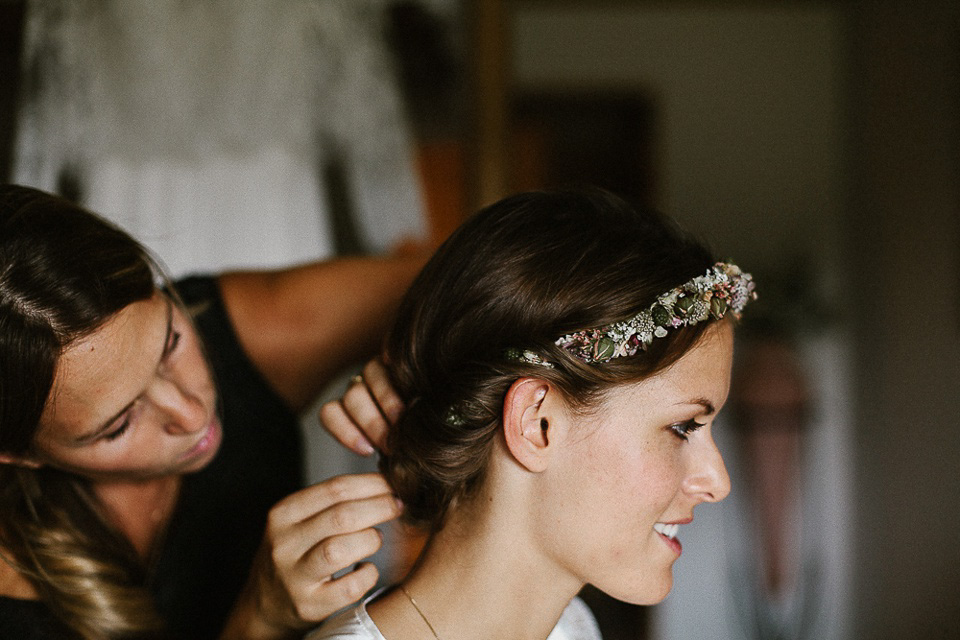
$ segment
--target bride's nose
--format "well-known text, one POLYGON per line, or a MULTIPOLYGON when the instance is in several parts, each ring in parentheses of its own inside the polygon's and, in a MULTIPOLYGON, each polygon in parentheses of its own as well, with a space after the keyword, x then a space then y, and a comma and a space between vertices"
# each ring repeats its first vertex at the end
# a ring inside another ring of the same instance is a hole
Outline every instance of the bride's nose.
POLYGON ((731 487, 730 478, 721 454, 711 437, 708 441, 701 443, 696 453, 689 473, 683 484, 684 491, 704 502, 718 502, 724 499, 730 493, 731 487))

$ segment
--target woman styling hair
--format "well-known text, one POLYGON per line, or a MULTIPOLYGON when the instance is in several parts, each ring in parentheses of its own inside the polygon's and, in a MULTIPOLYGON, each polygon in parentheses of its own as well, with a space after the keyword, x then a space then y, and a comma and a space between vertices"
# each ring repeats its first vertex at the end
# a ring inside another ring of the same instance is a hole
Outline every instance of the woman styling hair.
POLYGON ((352 602, 376 582, 376 568, 366 563, 334 580, 330 576, 376 551, 381 541, 373 527, 400 512, 388 485, 376 474, 338 478, 301 490, 298 416, 335 372, 367 353, 373 353, 404 288, 422 263, 419 258, 345 259, 279 271, 190 278, 170 286, 140 244, 104 220, 60 198, 25 187, 0 185, 0 559, 0 636, 23 638, 285 638, 352 602))
MULTIPOLYGON (((681 553, 678 526, 691 522, 696 504, 724 499, 730 481, 711 435, 711 424, 727 397, 732 357, 733 321, 753 294, 753 281, 732 264, 716 263, 709 253, 658 215, 636 212, 609 194, 564 192, 519 194, 484 209, 455 232, 421 272, 402 303, 385 352, 389 379, 407 407, 389 433, 381 468, 405 505, 405 517, 428 528, 432 533, 416 566, 397 588, 376 594, 354 609, 326 622, 310 639, 566 639, 599 637, 594 622, 574 595, 588 583, 618 599, 639 604, 658 603, 672 587, 671 566, 681 553)), ((341 403, 325 407, 323 416, 346 444, 352 439, 351 420, 364 425, 373 405, 366 385, 353 385, 341 403)), ((377 379, 378 365, 367 366, 367 381, 377 379)), ((390 397, 381 384, 376 397, 390 397)))

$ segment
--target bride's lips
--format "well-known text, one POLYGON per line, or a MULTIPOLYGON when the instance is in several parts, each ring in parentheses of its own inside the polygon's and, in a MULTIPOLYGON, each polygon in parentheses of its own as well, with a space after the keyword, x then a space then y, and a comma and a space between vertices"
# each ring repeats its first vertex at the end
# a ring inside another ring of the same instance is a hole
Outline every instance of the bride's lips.
POLYGON ((667 523, 663 522, 659 522, 654 525, 654 529, 671 550, 672 550, 679 556, 682 552, 682 544, 676 537, 679 529, 679 525, 683 524, 687 524, 691 522, 692 518, 667 523))

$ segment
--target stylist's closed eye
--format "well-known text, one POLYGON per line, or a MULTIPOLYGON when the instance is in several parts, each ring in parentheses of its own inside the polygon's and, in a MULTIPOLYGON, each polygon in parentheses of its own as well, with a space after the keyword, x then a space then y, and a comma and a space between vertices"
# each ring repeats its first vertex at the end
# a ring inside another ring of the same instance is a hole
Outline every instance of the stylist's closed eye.
POLYGON ((687 421, 670 425, 670 428, 676 436, 684 441, 688 441, 688 436, 707 424, 705 423, 700 423, 693 419, 687 421))
POLYGON ((170 339, 165 349, 163 356, 165 358, 172 354, 176 349, 180 342, 182 334, 178 331, 173 331, 171 335, 170 339))
MULTIPOLYGON (((130 430, 132 423, 132 419, 129 411, 122 417, 120 425, 116 428, 102 435, 100 440, 110 442, 118 439, 130 430)), ((170 334, 163 351, 161 358, 161 364, 167 361, 175 352, 181 341, 182 333, 171 328, 170 334)))
POLYGON ((129 416, 123 417, 123 419, 119 427, 103 435, 101 440, 110 441, 116 440, 129 430, 131 423, 129 416))

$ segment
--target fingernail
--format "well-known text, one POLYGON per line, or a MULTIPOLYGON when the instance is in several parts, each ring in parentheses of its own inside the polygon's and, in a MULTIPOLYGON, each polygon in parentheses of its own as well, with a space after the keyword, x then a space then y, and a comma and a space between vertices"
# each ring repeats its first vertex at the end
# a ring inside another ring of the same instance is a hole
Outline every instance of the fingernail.
POLYGON ((404 504, 402 500, 398 497, 394 497, 395 503, 399 511, 403 511, 404 507, 404 504))
POLYGON ((368 456, 374 454, 375 450, 371 443, 365 439, 358 439, 355 446, 355 450, 362 455, 368 456))

